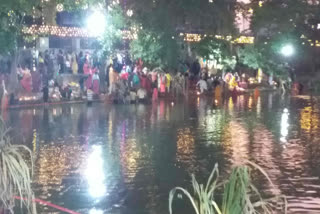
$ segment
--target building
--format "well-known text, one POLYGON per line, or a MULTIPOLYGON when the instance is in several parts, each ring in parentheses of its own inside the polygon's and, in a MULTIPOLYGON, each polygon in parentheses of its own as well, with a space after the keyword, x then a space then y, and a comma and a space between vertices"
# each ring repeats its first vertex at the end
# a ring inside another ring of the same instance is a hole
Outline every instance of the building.
MULTIPOLYGON (((93 34, 84 27, 88 16, 88 10, 85 9, 78 12, 65 12, 62 4, 56 4, 56 1, 52 0, 42 0, 43 7, 39 11, 35 11, 34 16, 28 20, 24 29, 24 33, 30 35, 36 35, 34 43, 34 47, 40 50, 53 49, 58 49, 62 48, 73 51, 78 51, 82 49, 91 49, 95 47, 96 42, 95 35, 93 34)), ((185 16, 184 20, 177 20, 177 29, 184 38, 185 41, 192 42, 200 41, 207 33, 210 28, 210 21, 205 19, 206 16, 202 16, 195 20, 191 20, 192 17, 185 16)), ((235 22, 240 32, 248 36, 250 21, 247 15, 238 11, 237 13, 235 22)), ((221 35, 214 35, 218 38, 234 41, 236 43, 253 43, 253 38, 251 37, 242 36, 239 38, 233 38, 225 32, 227 29, 214 29, 213 32, 221 32, 221 35)), ((226 6, 226 10, 233 10, 234 0, 230 0, 226 6)), ((123 31, 123 35, 124 39, 132 39, 132 36, 129 31, 123 31)), ((250 0, 237 0, 244 5, 248 4, 250 0)), ((208 8, 214 1, 212 0, 207 0, 208 8)), ((132 14, 132 10, 127 9, 127 14, 132 14)), ((125 8, 130 6, 126 4, 125 8)), ((222 27, 225 24, 221 23, 222 27)))

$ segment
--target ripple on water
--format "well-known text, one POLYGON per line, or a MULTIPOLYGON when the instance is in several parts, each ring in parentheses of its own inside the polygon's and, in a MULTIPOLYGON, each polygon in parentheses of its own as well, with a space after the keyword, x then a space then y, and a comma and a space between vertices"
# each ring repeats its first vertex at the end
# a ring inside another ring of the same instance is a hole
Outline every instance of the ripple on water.
MULTIPOLYGON (((281 193, 287 195, 289 213, 320 213, 320 143, 319 107, 306 99, 280 97, 276 94, 261 95, 261 97, 241 96, 237 100, 229 99, 225 101, 221 100, 213 107, 213 100, 202 98, 198 100, 181 103, 177 102, 173 105, 163 100, 154 105, 106 106, 98 103, 90 107, 83 105, 67 105, 59 107, 31 110, 9 111, 8 122, 13 129, 12 135, 17 143, 26 143, 35 153, 35 165, 34 188, 37 197, 82 213, 96 214, 105 213, 137 214, 152 213, 160 214, 167 213, 168 192, 175 186, 190 187, 190 174, 195 173, 200 181, 204 181, 215 163, 219 163, 222 173, 226 174, 232 166, 241 164, 248 160, 254 161, 264 168, 275 186, 270 185, 260 176, 255 177, 257 183, 266 195, 281 193)), ((38 213, 55 213, 54 209, 41 206, 38 213)))

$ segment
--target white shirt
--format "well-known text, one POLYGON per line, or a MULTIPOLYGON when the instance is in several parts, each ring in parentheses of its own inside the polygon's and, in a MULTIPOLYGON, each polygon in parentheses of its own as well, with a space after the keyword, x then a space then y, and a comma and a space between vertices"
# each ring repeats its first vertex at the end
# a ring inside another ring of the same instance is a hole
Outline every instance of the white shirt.
POLYGON ((198 87, 199 85, 200 89, 205 90, 207 90, 207 82, 204 80, 199 80, 197 84, 198 87))
POLYGON ((137 94, 138 98, 140 99, 144 99, 146 96, 147 95, 146 90, 142 89, 138 89, 137 94))

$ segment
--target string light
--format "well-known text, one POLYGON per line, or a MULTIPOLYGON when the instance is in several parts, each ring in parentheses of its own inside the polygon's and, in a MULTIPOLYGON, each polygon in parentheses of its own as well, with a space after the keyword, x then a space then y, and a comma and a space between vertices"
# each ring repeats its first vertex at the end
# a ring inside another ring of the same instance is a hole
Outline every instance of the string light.
POLYGON ((46 35, 64 37, 94 37, 94 35, 91 35, 88 30, 84 28, 70 27, 64 27, 45 25, 31 25, 33 26, 23 28, 22 32, 25 34, 38 35, 46 35))
POLYGON ((130 8, 127 12, 127 16, 131 17, 133 14, 133 12, 130 8))
POLYGON ((231 37, 230 35, 226 37, 226 40, 229 41, 232 39, 232 35, 231 37))
POLYGON ((184 41, 193 42, 197 42, 201 41, 201 35, 199 34, 185 34, 184 41))
MULTIPOLYGON (((45 35, 49 36, 68 37, 94 38, 97 36, 85 28, 71 27, 65 27, 45 25, 33 25, 29 27, 24 27, 22 31, 24 34, 33 35, 45 35)), ((254 44, 254 37, 241 36, 234 39, 231 35, 226 36, 217 35, 213 36, 218 39, 230 41, 233 43, 244 44, 254 44)), ((184 41, 191 42, 197 42, 201 41, 205 37, 212 37, 212 35, 207 35, 205 36, 200 34, 180 33, 179 36, 184 37, 184 41)), ((126 40, 130 40, 137 39, 138 35, 139 28, 134 27, 129 30, 122 30, 122 38, 126 40)))
POLYGON ((64 8, 63 4, 57 4, 56 9, 58 12, 62 12, 64 9, 64 8))
POLYGON ((241 37, 235 39, 233 42, 233 43, 244 44, 253 44, 254 42, 254 37, 243 36, 239 36, 241 37))
POLYGON ((125 40, 133 40, 138 38, 138 36, 137 31, 132 31, 134 32, 127 30, 123 30, 122 33, 122 38, 125 40))
MULTIPOLYGON (((45 17, 43 13, 43 7, 41 10, 41 15, 42 25, 44 25, 45 17)), ((41 0, 41 4, 43 5, 44 4, 44 0, 41 0)))

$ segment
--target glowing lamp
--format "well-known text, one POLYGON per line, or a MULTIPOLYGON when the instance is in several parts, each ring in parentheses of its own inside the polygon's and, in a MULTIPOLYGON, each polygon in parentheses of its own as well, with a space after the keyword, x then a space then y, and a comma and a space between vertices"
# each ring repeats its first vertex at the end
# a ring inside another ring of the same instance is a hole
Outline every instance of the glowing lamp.
POLYGON ((96 36, 100 36, 104 33, 106 25, 106 21, 105 17, 103 13, 99 11, 94 11, 92 15, 90 16, 89 17, 87 21, 87 29, 92 35, 96 36))
POLYGON ((290 44, 286 44, 288 45, 283 46, 281 50, 281 54, 286 57, 289 57, 293 55, 295 51, 293 46, 290 44))

